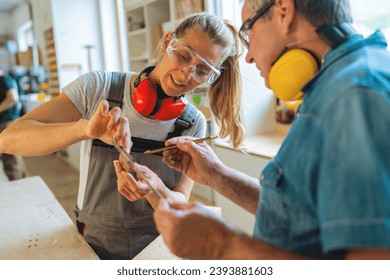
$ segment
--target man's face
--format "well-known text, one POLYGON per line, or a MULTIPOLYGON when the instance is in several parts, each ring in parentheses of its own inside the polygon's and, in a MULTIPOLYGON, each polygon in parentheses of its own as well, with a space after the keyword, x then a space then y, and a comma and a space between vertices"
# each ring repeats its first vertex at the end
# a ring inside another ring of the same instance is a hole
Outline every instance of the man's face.
MULTIPOLYGON (((273 9, 276 5, 272 5, 269 12, 272 16, 270 20, 261 17, 253 23, 248 33, 249 45, 248 52, 246 56, 246 63, 255 63, 260 72, 261 76, 265 79, 266 84, 268 87, 268 77, 272 64, 284 46, 280 46, 281 41, 278 35, 278 31, 275 27, 276 25, 273 14, 273 9)), ((257 11, 249 8, 245 1, 241 14, 243 23, 257 11)))

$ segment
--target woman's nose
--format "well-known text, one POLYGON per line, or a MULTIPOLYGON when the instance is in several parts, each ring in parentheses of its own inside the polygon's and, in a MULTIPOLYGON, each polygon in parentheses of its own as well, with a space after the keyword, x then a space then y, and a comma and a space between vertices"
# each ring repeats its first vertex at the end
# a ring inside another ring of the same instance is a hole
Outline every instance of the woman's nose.
POLYGON ((191 79, 191 78, 195 71, 195 66, 193 65, 188 65, 190 66, 183 67, 182 70, 183 75, 187 81, 188 80, 191 79))

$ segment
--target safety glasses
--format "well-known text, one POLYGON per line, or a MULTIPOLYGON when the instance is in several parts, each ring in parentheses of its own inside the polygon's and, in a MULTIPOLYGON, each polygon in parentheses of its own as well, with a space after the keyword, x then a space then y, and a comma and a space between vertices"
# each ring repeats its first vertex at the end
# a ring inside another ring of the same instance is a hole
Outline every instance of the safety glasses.
POLYGON ((261 17, 266 14, 271 7, 275 4, 275 0, 272 0, 254 13, 243 23, 239 31, 239 35, 244 45, 248 50, 249 46, 249 38, 251 34, 250 30, 253 24, 261 17))
POLYGON ((197 82, 202 83, 206 83, 211 84, 220 76, 221 72, 210 63, 197 53, 174 36, 170 42, 167 48, 167 53, 169 58, 179 67, 185 69, 191 69, 192 76, 197 82), (194 63, 194 57, 201 61, 201 63, 194 63))

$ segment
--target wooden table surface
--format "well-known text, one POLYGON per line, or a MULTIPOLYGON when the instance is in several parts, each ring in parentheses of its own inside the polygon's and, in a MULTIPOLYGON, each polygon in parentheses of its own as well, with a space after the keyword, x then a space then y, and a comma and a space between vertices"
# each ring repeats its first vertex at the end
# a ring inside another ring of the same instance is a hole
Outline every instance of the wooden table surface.
POLYGON ((99 259, 84 239, 78 232, 76 227, 70 218, 43 180, 39 176, 35 176, 13 181, 0 183, 0 259, 7 260, 66 260, 99 259))

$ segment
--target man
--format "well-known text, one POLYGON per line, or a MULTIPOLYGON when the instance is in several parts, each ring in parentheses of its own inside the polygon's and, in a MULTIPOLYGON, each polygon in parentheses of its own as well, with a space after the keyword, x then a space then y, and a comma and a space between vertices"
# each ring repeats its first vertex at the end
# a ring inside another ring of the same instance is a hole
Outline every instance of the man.
MULTIPOLYGON (((3 70, 0 68, 0 133, 7 127, 16 119, 20 117, 19 95, 18 94, 16 83, 10 76, 4 74, 3 70)), ((3 163, 3 168, 5 173, 9 180, 14 180, 26 177, 26 171, 25 164, 22 157, 3 153, 1 156, 3 163)))
MULTIPOLYGON (((181 257, 195 259, 390 259, 390 142, 387 135, 390 130, 390 56, 386 49, 386 43, 380 31, 365 39, 349 25, 352 21, 348 0, 245 0, 242 10, 243 25, 239 33, 248 49, 245 61, 256 64, 267 84, 277 96, 285 100, 301 98, 300 89, 304 95, 303 102, 279 152, 263 170, 259 181, 225 166, 206 143, 195 144, 182 138, 167 141, 166 145, 177 143, 178 148, 164 152, 164 162, 181 171, 198 183, 208 185, 234 202, 256 215, 253 237, 248 236, 214 215, 197 203, 182 204, 162 199, 154 214, 157 227, 171 251, 181 257), (290 85, 281 90, 279 86, 287 84, 290 76, 295 74, 290 85), (316 75, 305 79, 301 75, 311 72, 316 75), (282 70, 292 66, 288 75, 282 70), (300 61, 296 67, 296 57, 300 61), (296 91, 288 92, 295 87, 296 91)), ((149 184, 160 184, 157 177, 144 169, 137 171, 138 179, 149 184)))

